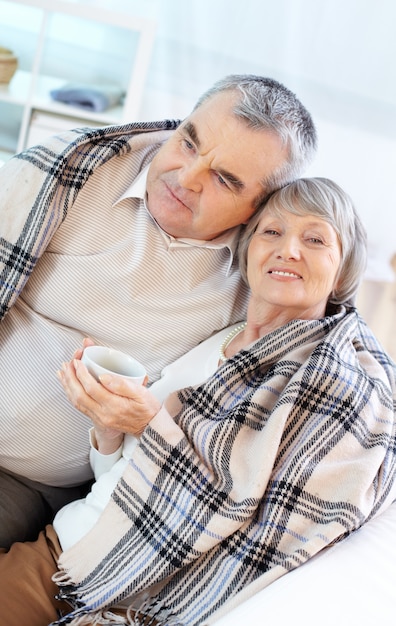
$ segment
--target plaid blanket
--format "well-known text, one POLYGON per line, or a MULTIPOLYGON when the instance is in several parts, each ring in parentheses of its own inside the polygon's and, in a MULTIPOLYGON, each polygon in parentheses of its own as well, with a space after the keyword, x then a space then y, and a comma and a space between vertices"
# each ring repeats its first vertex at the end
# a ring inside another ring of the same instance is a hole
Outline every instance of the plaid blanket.
POLYGON ((159 130, 175 129, 179 121, 134 123, 97 129, 82 128, 70 131, 51 138, 44 144, 33 147, 15 156, 0 169, 0 321, 18 297, 36 262, 46 248, 53 235, 66 216, 75 199, 76 195, 96 168, 117 154, 122 154, 131 150, 130 141, 136 134, 159 130))
POLYGON ((143 624, 151 616, 156 624, 210 624, 233 605, 303 563, 331 543, 342 539, 392 502, 395 490, 396 458, 395 399, 396 369, 355 310, 341 310, 336 315, 313 321, 296 320, 267 335, 222 365, 210 379, 201 385, 185 389, 171 395, 166 405, 147 427, 133 456, 97 525, 79 543, 61 555, 56 579, 61 594, 75 609, 55 624, 143 624), (146 590, 150 596, 135 617, 117 618, 106 607, 146 590))

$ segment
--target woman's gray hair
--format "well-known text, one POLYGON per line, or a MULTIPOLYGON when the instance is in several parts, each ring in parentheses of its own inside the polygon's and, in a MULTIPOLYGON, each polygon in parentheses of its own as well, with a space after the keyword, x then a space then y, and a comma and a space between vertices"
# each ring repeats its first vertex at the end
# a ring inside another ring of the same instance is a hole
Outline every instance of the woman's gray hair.
POLYGON ((263 194, 258 200, 260 204, 268 194, 300 176, 311 162, 316 151, 317 143, 317 134, 311 115, 293 93, 282 84, 274 79, 252 75, 229 75, 217 82, 199 98, 193 110, 195 110, 210 98, 225 91, 232 91, 239 95, 233 111, 236 116, 245 121, 250 128, 272 132, 279 137, 288 150, 288 158, 271 176, 261 181, 263 186, 263 194))
POLYGON ((247 259, 249 245, 263 214, 268 210, 275 214, 279 211, 285 210, 296 215, 315 215, 325 220, 333 227, 337 234, 341 245, 341 262, 335 281, 336 286, 329 298, 328 302, 335 304, 354 305, 357 291, 366 267, 367 257, 367 233, 349 195, 334 182, 326 178, 301 178, 274 192, 266 201, 259 212, 254 215, 246 226, 239 242, 238 254, 241 274, 247 284, 247 259))

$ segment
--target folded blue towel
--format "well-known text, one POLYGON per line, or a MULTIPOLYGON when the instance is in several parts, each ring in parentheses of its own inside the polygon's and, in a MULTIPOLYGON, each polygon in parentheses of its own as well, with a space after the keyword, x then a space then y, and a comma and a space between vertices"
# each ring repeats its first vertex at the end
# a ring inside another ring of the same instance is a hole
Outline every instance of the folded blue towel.
POLYGON ((100 112, 118 104, 126 93, 116 86, 108 85, 88 85, 73 83, 66 83, 63 87, 56 89, 50 91, 50 95, 54 100, 77 107, 96 112, 100 112))

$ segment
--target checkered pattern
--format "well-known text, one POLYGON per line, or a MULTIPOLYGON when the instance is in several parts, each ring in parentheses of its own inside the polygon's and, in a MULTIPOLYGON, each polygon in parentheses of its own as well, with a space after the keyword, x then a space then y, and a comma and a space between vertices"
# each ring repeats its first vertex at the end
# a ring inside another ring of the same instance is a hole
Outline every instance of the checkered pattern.
POLYGON ((97 129, 76 129, 56 136, 47 141, 45 146, 36 146, 17 155, 4 167, 0 169, 0 202, 2 219, 0 226, 0 321, 17 298, 37 261, 44 251, 55 232, 64 219, 77 194, 94 170, 116 154, 121 154, 130 150, 129 142, 134 135, 146 132, 176 128, 179 122, 175 121, 165 121, 128 124, 97 129))
POLYGON ((155 615, 158 623, 194 625, 211 623, 218 609, 238 594, 242 600, 249 584, 261 589, 362 525, 394 499, 396 464, 396 431, 395 427, 396 369, 354 309, 320 320, 310 321, 296 320, 269 334, 222 365, 206 383, 171 395, 167 404, 168 413, 156 417, 143 434, 140 444, 97 525, 82 541, 61 556, 57 580, 63 596, 70 601, 76 610, 58 623, 91 624, 94 617, 104 624, 114 623, 102 609, 145 589, 154 596, 141 612, 142 624, 147 615, 155 615), (161 582, 162 590, 152 588, 161 582))

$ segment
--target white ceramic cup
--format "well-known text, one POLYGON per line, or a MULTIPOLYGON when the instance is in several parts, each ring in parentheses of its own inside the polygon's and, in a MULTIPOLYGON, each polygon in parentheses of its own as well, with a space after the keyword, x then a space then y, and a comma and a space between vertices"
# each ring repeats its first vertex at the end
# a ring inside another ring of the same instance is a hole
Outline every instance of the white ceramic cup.
POLYGON ((132 380, 137 383, 143 383, 146 375, 146 371, 143 365, 135 359, 128 355, 120 351, 110 348, 102 346, 88 346, 83 352, 82 361, 85 365, 90 373, 98 380, 100 375, 107 374, 112 374, 127 379, 132 380))

